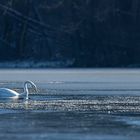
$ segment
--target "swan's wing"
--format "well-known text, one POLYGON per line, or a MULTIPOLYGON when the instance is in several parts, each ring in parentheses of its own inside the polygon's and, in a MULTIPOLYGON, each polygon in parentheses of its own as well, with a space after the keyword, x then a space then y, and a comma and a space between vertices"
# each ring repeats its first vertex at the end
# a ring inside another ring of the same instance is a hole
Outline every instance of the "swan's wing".
POLYGON ((4 88, 0 88, 0 97, 7 97, 20 96, 18 95, 20 94, 15 91, 10 89, 4 88))

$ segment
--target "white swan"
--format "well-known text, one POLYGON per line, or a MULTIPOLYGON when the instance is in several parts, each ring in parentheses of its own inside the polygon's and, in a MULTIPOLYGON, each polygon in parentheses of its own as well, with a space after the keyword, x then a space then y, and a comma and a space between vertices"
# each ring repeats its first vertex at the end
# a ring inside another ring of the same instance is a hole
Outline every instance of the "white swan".
POLYGON ((28 99, 29 94, 28 85, 31 85, 32 87, 35 91, 36 92, 37 92, 37 88, 35 84, 31 81, 26 81, 24 84, 24 92, 23 93, 19 93, 13 90, 6 88, 0 88, 0 97, 5 98, 24 98, 28 99))

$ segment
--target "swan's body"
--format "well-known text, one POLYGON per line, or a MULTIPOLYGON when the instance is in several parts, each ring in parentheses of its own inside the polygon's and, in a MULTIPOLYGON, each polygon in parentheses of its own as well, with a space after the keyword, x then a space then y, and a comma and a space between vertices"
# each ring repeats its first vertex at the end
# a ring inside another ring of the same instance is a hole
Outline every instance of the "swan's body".
POLYGON ((28 87, 28 85, 31 85, 33 89, 34 88, 36 92, 37 90, 37 88, 35 84, 31 81, 26 81, 24 84, 24 92, 23 93, 19 93, 13 90, 6 88, 0 88, 0 97, 5 98, 24 98, 28 99, 29 92, 28 87))

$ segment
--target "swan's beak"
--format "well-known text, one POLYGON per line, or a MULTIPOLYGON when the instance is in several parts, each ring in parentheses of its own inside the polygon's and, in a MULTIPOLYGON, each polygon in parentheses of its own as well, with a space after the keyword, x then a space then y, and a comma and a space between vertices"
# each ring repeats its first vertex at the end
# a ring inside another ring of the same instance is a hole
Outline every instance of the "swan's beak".
POLYGON ((35 89, 34 87, 36 93, 38 93, 38 90, 36 86, 35 85, 35 89))
POLYGON ((38 92, 37 87, 35 84, 33 85, 32 85, 36 93, 38 92))

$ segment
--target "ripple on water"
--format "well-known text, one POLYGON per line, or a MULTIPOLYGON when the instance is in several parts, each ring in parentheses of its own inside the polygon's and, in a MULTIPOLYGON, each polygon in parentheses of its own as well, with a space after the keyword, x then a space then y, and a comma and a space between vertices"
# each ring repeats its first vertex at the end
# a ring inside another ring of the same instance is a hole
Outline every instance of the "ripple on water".
POLYGON ((48 111, 57 112, 61 112, 66 111, 64 112, 71 111, 91 111, 97 113, 107 113, 111 114, 120 113, 140 113, 140 97, 135 96, 93 96, 89 95, 85 96, 80 95, 74 96, 62 96, 58 97, 57 95, 49 96, 47 95, 39 96, 39 94, 37 95, 31 95, 29 100, 28 101, 26 100, 0 100, 0 105, 1 113, 4 112, 4 113, 12 111, 12 112, 17 111, 40 111, 44 112, 48 111))

